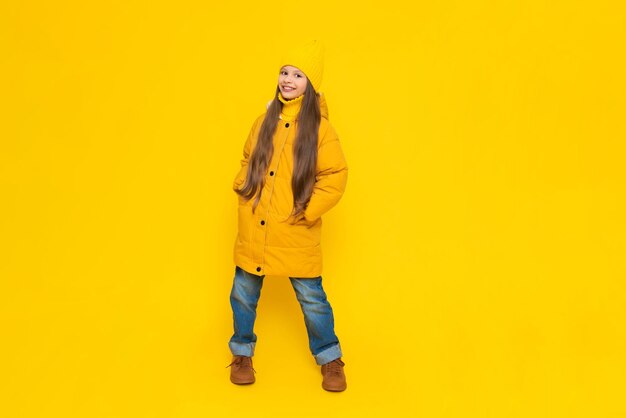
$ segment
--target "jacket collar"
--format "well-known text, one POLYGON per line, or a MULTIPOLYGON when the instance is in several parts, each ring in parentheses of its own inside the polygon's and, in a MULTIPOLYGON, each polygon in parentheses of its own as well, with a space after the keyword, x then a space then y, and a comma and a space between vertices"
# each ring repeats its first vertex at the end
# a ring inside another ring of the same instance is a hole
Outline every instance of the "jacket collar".
MULTIPOLYGON (((329 119, 329 115, 328 108, 326 101, 325 96, 321 91, 319 100, 320 106, 320 112, 322 117, 328 120, 329 119)), ((266 110, 270 105, 273 99, 269 101, 268 102, 266 106, 266 110)))

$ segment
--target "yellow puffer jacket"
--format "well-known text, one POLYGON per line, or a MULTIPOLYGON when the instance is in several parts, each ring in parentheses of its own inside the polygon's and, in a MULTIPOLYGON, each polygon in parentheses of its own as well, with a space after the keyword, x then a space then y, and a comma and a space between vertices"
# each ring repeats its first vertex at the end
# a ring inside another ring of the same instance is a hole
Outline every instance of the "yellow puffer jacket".
MULTIPOLYGON (((319 129, 317 172, 314 190, 304 214, 304 218, 294 223, 290 217, 293 207, 293 196, 291 186, 291 180, 294 160, 292 148, 298 124, 297 121, 280 120, 273 139, 274 153, 266 175, 260 201, 253 214, 252 209, 254 198, 246 201, 239 195, 238 218, 238 233, 234 248, 234 263, 246 271, 258 275, 276 275, 303 278, 312 278, 322 275, 322 253, 320 244, 322 221, 321 216, 339 201, 346 187, 348 167, 336 132, 328 120, 328 112, 324 95, 320 95, 320 108, 322 116, 319 129)), ((261 126, 266 113, 262 113, 254 122, 244 147, 240 170, 233 183, 233 190, 240 188, 245 181, 250 154, 255 148, 261 126)))

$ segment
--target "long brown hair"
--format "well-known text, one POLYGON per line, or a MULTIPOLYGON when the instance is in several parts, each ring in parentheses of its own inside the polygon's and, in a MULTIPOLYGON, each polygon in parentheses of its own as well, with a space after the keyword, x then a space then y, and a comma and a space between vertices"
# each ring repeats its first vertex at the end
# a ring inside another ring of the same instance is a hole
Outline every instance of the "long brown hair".
MULTIPOLYGON (((293 195, 293 209, 291 215, 295 218, 303 213, 310 199, 316 179, 318 133, 321 117, 319 96, 307 79, 307 84, 299 113, 297 117, 298 125, 296 136, 293 148, 294 164, 291 183, 293 195)), ((274 98, 268 108, 259 133, 258 141, 251 155, 244 186, 236 192, 245 199, 249 200, 256 196, 253 206, 253 211, 259 203, 266 173, 273 154, 273 135, 276 129, 283 104, 278 98, 279 87, 277 86, 274 98)))

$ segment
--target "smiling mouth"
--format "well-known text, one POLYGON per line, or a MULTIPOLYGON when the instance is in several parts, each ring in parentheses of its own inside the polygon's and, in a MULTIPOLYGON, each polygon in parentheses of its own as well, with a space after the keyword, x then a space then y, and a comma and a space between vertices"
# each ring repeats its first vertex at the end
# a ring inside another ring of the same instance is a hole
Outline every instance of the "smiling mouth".
POLYGON ((283 85, 283 90, 291 91, 296 89, 295 88, 284 86, 283 85))

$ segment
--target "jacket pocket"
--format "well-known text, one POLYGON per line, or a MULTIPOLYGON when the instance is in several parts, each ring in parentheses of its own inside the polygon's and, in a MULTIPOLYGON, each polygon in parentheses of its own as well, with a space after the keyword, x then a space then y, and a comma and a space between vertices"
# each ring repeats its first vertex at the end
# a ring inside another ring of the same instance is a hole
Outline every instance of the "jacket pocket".
POLYGON ((252 215, 251 206, 239 204, 238 207, 238 236, 241 241, 246 242, 250 242, 251 238, 252 219, 252 215))
POLYGON ((292 218, 286 215, 281 215, 274 213, 270 213, 268 227, 268 244, 273 246, 291 248, 299 248, 316 246, 320 244, 321 232, 321 223, 317 222, 312 223, 304 219, 300 219, 294 222, 292 218))

